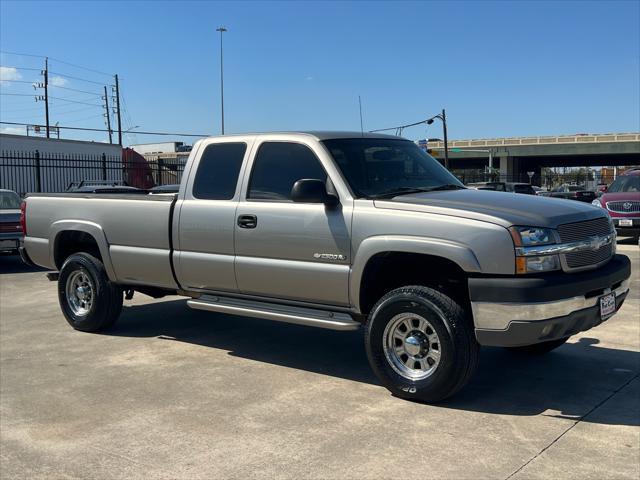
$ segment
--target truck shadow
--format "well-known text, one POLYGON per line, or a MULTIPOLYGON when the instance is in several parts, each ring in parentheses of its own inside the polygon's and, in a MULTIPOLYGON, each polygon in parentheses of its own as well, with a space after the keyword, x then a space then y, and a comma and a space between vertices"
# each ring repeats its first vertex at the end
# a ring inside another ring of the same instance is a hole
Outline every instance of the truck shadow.
POLYGON ((16 254, 0 253, 0 275, 3 274, 26 273, 31 272, 39 272, 45 271, 47 270, 39 267, 33 267, 26 264, 21 260, 20 256, 16 254))
MULTIPOLYGON (((576 342, 567 344, 544 356, 528 357, 497 348, 482 348, 480 366, 472 382, 454 397, 437 405, 442 408, 506 415, 531 416, 540 414, 577 420, 640 373, 640 352, 600 347, 596 338, 583 338, 576 342)), ((226 350, 233 356, 376 385, 380 384, 369 367, 365 353, 362 332, 338 332, 243 317, 236 317, 191 310, 182 299, 125 307, 119 322, 107 335, 133 337, 154 337, 226 350)), ((629 394, 626 388, 622 408, 601 408, 581 421, 617 425, 640 425, 640 416, 636 402, 639 392, 629 394)), ((635 387, 640 386, 640 381, 634 381, 635 387)))

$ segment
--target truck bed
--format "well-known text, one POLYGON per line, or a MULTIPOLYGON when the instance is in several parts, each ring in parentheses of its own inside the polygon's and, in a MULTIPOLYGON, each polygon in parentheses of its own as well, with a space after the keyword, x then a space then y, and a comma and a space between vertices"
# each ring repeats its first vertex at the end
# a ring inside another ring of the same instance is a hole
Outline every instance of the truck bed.
POLYGON ((60 266, 55 264, 54 244, 58 234, 66 230, 77 230, 79 226, 85 231, 95 237, 99 247, 108 249, 111 265, 105 265, 107 271, 118 283, 136 285, 147 285, 168 288, 177 288, 173 275, 170 256, 172 249, 170 224, 175 200, 175 195, 101 194, 60 193, 56 194, 28 194, 27 199, 27 226, 28 236, 25 241, 30 255, 35 262, 57 270, 60 266))

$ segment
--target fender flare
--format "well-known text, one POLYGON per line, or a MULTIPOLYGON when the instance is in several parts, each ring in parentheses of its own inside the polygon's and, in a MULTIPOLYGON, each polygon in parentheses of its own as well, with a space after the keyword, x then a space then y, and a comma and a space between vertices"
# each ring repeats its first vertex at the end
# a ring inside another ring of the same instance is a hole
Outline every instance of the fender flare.
POLYGON ((362 279, 367 263, 377 254, 388 252, 411 253, 429 255, 443 258, 457 264, 464 272, 473 273, 481 272, 480 264, 474 253, 467 245, 457 242, 435 238, 401 235, 384 235, 370 237, 361 242, 357 249, 357 254, 353 261, 349 283, 349 293, 351 301, 357 312, 361 313, 360 306, 360 296, 362 279))
POLYGON ((83 220, 61 220, 51 224, 50 233, 49 251, 51 265, 55 265, 55 253, 60 234, 67 231, 79 231, 90 235, 95 239, 98 246, 107 275, 110 281, 115 282, 116 277, 109 250, 109 244, 105 233, 101 226, 94 222, 83 220))

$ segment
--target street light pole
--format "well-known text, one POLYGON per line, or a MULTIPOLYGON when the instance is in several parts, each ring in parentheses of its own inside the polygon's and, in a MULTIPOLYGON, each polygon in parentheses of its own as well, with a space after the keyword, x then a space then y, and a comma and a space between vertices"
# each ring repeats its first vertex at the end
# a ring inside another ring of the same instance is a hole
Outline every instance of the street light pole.
POLYGON ((228 30, 223 26, 221 26, 215 30, 220 32, 220 80, 221 102, 221 132, 223 136, 225 132, 224 123, 224 93, 223 70, 223 33, 228 30))
POLYGON ((445 167, 448 171, 450 166, 448 152, 448 142, 447 131, 446 116, 445 109, 443 109, 440 117, 442 121, 443 125, 444 146, 445 160, 445 167))

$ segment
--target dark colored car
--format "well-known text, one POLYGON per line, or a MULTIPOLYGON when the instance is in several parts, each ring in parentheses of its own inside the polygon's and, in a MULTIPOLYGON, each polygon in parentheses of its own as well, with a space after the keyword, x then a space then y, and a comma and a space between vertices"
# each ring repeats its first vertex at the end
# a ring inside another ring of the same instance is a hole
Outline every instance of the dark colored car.
POLYGON ((571 199, 591 203, 596 198, 596 194, 594 191, 586 190, 584 186, 576 185, 563 185, 553 189, 552 191, 543 195, 549 197, 571 199))
POLYGON ((640 237, 640 168, 635 168, 629 170, 617 177, 607 189, 599 198, 593 200, 592 204, 599 207, 605 208, 613 220, 618 235, 623 236, 640 237))
POLYGON ((16 192, 10 190, 0 189, 0 252, 6 252, 17 253, 23 235, 20 223, 20 212, 21 200, 16 192))
POLYGON ((526 183, 507 182, 505 185, 507 190, 505 191, 515 193, 532 195, 536 195, 536 192, 530 184, 526 183))

